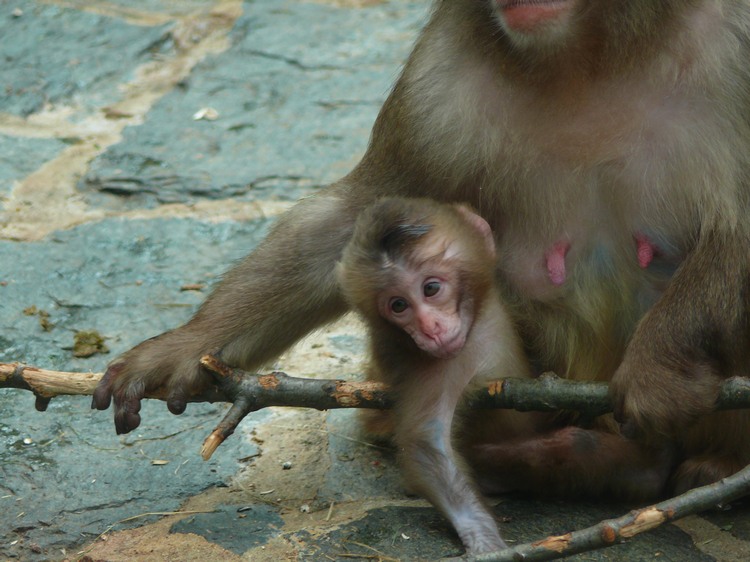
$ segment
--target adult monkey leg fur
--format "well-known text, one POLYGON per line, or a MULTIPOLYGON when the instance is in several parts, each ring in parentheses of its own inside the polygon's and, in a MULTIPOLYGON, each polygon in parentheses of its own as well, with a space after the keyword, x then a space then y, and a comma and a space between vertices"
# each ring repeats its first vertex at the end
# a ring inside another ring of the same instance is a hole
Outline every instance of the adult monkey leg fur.
POLYGON ((341 315, 347 308, 333 273, 359 211, 380 196, 398 195, 467 202, 489 223, 496 237, 498 282, 532 369, 592 380, 611 380, 616 416, 628 434, 643 435, 658 452, 659 439, 670 439, 670 447, 659 453, 622 438, 613 419, 600 419, 590 431, 551 420, 533 440, 515 441, 496 436, 494 427, 477 421, 465 448, 486 486, 495 469, 507 468, 519 488, 538 488, 543 482, 564 493, 584 478, 592 495, 620 487, 629 495, 644 481, 643 495, 659 493, 668 484, 679 491, 732 473, 750 461, 750 415, 746 412, 708 413, 723 378, 745 373, 750 362, 750 21, 750 5, 742 0, 637 0, 613 3, 599 0, 524 1, 440 0, 377 120, 366 155, 349 175, 288 211, 260 246, 228 274, 189 323, 141 344, 112 362, 92 402, 104 410, 114 397, 116 431, 123 433, 138 427, 140 400, 146 390, 166 386, 170 411, 183 412, 188 393, 208 380, 197 364, 203 353, 218 352, 225 362, 250 370, 268 361, 312 329, 341 315), (615 467, 630 486, 610 485, 615 467))

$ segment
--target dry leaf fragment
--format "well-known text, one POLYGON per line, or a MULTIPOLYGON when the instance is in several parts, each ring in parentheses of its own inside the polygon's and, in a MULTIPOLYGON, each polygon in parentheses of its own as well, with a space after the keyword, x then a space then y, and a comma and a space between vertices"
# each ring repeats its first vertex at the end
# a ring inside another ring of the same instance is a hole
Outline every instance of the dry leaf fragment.
POLYGON ((73 356, 82 358, 89 357, 95 354, 100 353, 104 354, 110 351, 104 343, 105 338, 96 331, 92 330, 90 331, 79 331, 75 333, 74 337, 73 356))

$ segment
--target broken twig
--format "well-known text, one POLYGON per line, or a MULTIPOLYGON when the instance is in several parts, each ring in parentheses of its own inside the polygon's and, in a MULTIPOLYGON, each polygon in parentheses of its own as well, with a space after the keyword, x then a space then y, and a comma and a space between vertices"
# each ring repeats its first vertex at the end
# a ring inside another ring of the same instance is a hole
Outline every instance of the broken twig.
POLYGON ((557 536, 551 536, 535 542, 516 546, 501 551, 465 558, 473 562, 490 562, 541 561, 557 559, 575 554, 617 545, 639 534, 653 529, 663 524, 694 514, 728 504, 737 499, 750 494, 750 465, 731 476, 712 484, 693 489, 680 495, 657 504, 633 511, 619 518, 602 521, 588 528, 557 536))

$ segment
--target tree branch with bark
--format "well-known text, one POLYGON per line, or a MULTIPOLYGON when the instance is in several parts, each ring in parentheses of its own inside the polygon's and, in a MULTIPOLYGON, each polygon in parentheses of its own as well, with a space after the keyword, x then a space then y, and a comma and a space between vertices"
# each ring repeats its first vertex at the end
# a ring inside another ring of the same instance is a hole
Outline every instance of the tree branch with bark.
MULTIPOLYGON (((206 440, 202 452, 203 458, 208 459, 222 441, 228 437, 247 414, 271 406, 307 407, 321 410, 345 408, 389 409, 393 401, 386 386, 376 382, 292 377, 282 372, 255 374, 228 366, 214 356, 206 355, 201 360, 201 365, 214 377, 215 383, 202 393, 189 396, 189 402, 231 402, 232 406, 222 421, 206 440)), ((548 372, 535 379, 509 378, 490 381, 474 389, 466 399, 470 408, 509 408, 524 411, 543 411, 566 410, 577 411, 592 418, 612 411, 606 383, 569 381, 548 372)), ((102 377, 102 373, 79 373, 48 370, 16 363, 0 363, 0 388, 14 388, 32 391, 36 395, 36 409, 43 412, 52 397, 64 395, 91 395, 102 377)), ((716 410, 750 408, 750 378, 735 377, 724 381, 715 405, 716 410)), ((166 400, 165 389, 157 389, 146 394, 146 398, 166 400)))
POLYGON ((557 536, 551 536, 535 542, 511 547, 505 550, 473 557, 464 557, 472 562, 514 562, 520 560, 531 562, 552 560, 580 553, 617 545, 637 535, 655 528, 663 524, 694 514, 726 505, 750 493, 750 465, 731 476, 712 484, 693 489, 680 495, 650 506, 635 510, 621 517, 602 521, 588 528, 557 536))

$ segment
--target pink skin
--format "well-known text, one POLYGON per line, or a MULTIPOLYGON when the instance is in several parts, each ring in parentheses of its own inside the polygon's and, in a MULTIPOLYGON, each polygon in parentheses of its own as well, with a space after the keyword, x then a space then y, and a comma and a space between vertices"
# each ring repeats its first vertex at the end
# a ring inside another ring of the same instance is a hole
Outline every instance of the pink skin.
POLYGON ((655 244, 653 244, 647 236, 641 233, 637 233, 634 237, 636 242, 638 265, 645 270, 652 261, 658 250, 655 244))
POLYGON ((565 258, 570 248, 570 243, 566 241, 557 242, 545 253, 546 265, 549 278, 553 285, 560 286, 566 281, 566 267, 565 258))
POLYGON ((470 327, 470 322, 464 321, 458 303, 458 296, 455 281, 449 276, 432 276, 424 277, 420 272, 410 275, 404 272, 400 283, 378 296, 378 308, 383 317, 409 334, 419 348, 436 358, 445 359, 455 357, 463 349, 470 327), (434 294, 427 287, 437 288, 434 294))
MULTIPOLYGON (((394 275, 392 284, 377 296, 378 311, 383 318, 402 329, 410 336, 419 348, 435 358, 448 359, 456 357, 463 349, 474 320, 473 312, 468 307, 468 300, 462 298, 457 272, 459 268, 451 261, 463 252, 462 245, 448 239, 439 238, 426 241, 420 253, 426 258, 416 266, 400 266, 394 275)), ((487 251, 487 260, 491 262, 496 257, 494 240, 490 226, 485 220, 463 205, 455 205, 455 209, 480 235, 487 251)))
MULTIPOLYGON (((561 286, 565 281, 567 276, 565 259, 570 247, 570 243, 566 241, 557 241, 545 254, 546 266, 549 279, 554 286, 561 286)), ((634 236, 636 243, 637 258, 639 266, 644 269, 648 267, 658 252, 658 247, 645 235, 637 232, 634 236)))
POLYGON ((420 348, 434 356, 442 359, 454 357, 463 349, 466 339, 466 335, 461 328, 460 316, 456 315, 445 315, 440 311, 436 311, 428 305, 415 307, 414 316, 415 326, 405 328, 420 348))
MULTIPOLYGON (((565 259, 570 247, 570 243, 565 241, 557 241, 545 254, 546 266, 548 275, 552 284, 556 286, 561 286, 565 281, 567 276, 565 259)), ((658 252, 658 247, 645 235, 637 232, 634 236, 636 243, 637 258, 639 266, 644 269, 648 267, 658 252)))
POLYGON ((565 0, 496 0, 496 5, 500 9, 506 26, 514 31, 522 33, 533 32, 548 22, 562 18, 570 9, 572 2, 565 0))

